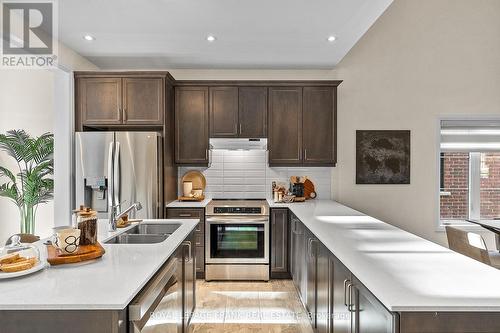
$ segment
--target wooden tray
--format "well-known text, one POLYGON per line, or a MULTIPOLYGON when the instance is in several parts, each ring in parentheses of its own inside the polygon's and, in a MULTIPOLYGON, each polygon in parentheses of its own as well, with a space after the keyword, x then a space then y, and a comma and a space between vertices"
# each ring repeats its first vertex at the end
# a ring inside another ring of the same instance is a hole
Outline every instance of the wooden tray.
POLYGON ((52 265, 56 265, 77 263, 89 260, 100 258, 106 252, 99 242, 93 245, 80 245, 78 250, 74 254, 68 255, 61 255, 60 250, 51 245, 47 245, 47 261, 52 265))
POLYGON ((178 201, 185 201, 200 202, 204 200, 205 198, 205 196, 203 195, 199 197, 188 197, 180 196, 178 197, 178 201))

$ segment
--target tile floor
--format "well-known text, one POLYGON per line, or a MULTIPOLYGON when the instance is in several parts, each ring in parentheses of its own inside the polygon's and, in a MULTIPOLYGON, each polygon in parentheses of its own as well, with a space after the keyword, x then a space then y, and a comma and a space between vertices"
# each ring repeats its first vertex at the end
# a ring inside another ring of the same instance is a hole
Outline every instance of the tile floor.
POLYGON ((207 282, 203 280, 197 280, 197 307, 191 322, 190 333, 309 333, 313 332, 308 320, 306 311, 302 305, 291 280, 272 280, 268 282, 207 282))

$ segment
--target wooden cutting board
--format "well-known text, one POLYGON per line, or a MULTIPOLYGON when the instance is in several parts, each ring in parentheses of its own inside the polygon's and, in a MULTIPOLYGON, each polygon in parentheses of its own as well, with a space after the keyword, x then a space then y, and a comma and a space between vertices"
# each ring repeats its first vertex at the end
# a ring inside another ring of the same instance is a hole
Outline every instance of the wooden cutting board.
POLYGON ((74 254, 68 255, 62 255, 60 251, 55 247, 51 245, 47 245, 47 261, 52 265, 57 265, 77 263, 102 257, 105 251, 101 244, 97 242, 96 244, 92 245, 80 245, 78 250, 74 254))
POLYGON ((315 193, 315 187, 311 180, 310 179, 306 179, 304 183, 304 195, 306 199, 311 199, 311 193, 315 193))

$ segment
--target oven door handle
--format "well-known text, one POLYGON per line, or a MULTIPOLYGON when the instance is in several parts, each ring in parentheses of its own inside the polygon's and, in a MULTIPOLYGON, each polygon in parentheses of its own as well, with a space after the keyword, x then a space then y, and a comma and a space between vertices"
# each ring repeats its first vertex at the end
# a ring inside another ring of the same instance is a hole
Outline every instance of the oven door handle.
POLYGON ((247 224, 269 223, 269 218, 267 217, 249 218, 245 217, 244 218, 236 216, 232 217, 208 217, 206 220, 207 223, 212 224, 241 224, 239 223, 247 224))

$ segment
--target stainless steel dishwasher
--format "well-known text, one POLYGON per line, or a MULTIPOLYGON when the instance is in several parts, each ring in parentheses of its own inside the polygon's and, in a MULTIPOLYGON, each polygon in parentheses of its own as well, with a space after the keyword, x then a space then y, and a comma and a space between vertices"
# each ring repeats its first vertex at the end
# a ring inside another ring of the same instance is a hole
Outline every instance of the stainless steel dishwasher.
POLYGON ((182 332, 182 261, 174 255, 147 284, 128 306, 129 326, 129 332, 134 333, 152 332, 175 333, 182 332))

